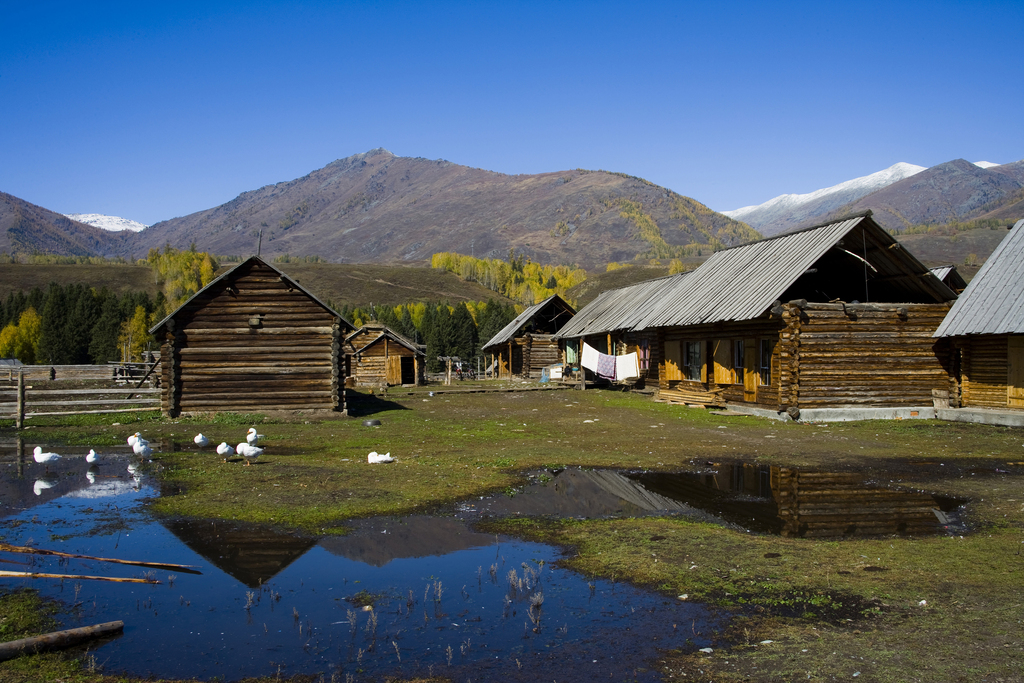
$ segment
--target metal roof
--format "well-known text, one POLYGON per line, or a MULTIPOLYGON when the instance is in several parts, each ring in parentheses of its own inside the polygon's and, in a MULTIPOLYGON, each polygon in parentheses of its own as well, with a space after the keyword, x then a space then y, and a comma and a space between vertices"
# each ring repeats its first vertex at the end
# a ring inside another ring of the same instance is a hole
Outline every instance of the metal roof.
POLYGON ((641 315, 632 321, 632 329, 668 326, 680 326, 752 319, 762 315, 799 278, 831 249, 838 248, 860 261, 866 260, 857 253, 866 241, 883 247, 872 247, 874 253, 868 263, 880 281, 898 282, 900 286, 937 301, 953 300, 956 295, 876 223, 869 211, 832 222, 717 252, 688 276, 674 281, 671 287, 659 291, 657 297, 637 302, 641 315), (851 252, 841 246, 843 238, 850 239, 851 252))
POLYGON ((560 301, 563 306, 569 310, 574 310, 558 294, 554 294, 541 302, 527 308, 503 328, 493 337, 481 346, 481 351, 492 346, 508 343, 514 339, 518 331, 534 316, 555 300, 560 301))
POLYGON ((1017 222, 972 280, 948 313, 933 336, 938 337, 948 337, 975 334, 1024 334, 1024 219, 1017 222))
POLYGON ((640 312, 642 303, 660 299, 659 292, 672 287, 675 282, 690 273, 681 273, 602 292, 592 301, 583 308, 555 334, 556 338, 575 338, 627 329, 631 329, 640 312))
POLYGON ((282 271, 258 256, 253 255, 232 267, 215 278, 149 330, 149 334, 154 334, 180 311, 188 305, 195 299, 209 290, 243 266, 254 260, 276 272, 281 279, 303 293, 325 309, 333 316, 340 319, 351 329, 353 325, 346 319, 282 271))

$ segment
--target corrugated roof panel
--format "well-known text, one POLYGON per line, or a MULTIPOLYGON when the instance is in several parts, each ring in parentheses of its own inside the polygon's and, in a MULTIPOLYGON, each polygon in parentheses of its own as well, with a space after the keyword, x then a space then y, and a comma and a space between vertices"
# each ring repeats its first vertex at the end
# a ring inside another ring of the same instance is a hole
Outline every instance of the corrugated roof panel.
POLYGON ((1013 227, 969 284, 949 312, 935 333, 934 337, 948 337, 975 334, 1024 334, 1024 220, 1020 220, 1013 227))
POLYGON ((857 216, 824 226, 788 234, 715 253, 690 275, 681 291, 673 292, 633 325, 635 330, 650 327, 691 325, 722 321, 751 319, 761 314, 801 275, 845 234, 863 220, 865 216, 857 216))
POLYGON ((557 338, 573 338, 631 328, 634 320, 645 305, 658 299, 661 291, 688 274, 684 273, 677 275, 655 279, 616 289, 604 291, 582 309, 555 334, 557 338))

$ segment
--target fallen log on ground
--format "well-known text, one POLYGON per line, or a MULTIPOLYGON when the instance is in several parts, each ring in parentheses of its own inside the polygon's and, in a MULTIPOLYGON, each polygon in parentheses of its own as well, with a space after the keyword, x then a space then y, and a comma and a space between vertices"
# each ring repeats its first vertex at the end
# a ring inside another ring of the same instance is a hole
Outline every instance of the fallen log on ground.
POLYGON ((107 558, 68 553, 22 546, 16 546, 0 542, 0 551, 29 554, 45 555, 98 561, 157 568, 178 570, 186 573, 201 574, 193 565, 187 565, 128 560, 113 558, 107 558))
POLYGON ((25 578, 54 578, 72 580, 97 580, 115 582, 145 583, 152 584, 159 584, 161 581, 149 579, 127 578, 97 576, 83 575, 74 575, 28 572, 0 571, 0 577, 25 578))
POLYGON ((122 631, 124 626, 124 621, 114 621, 95 625, 50 633, 21 639, 0 644, 0 661, 11 659, 22 655, 31 654, 45 650, 60 649, 70 647, 86 640, 97 638, 122 631))

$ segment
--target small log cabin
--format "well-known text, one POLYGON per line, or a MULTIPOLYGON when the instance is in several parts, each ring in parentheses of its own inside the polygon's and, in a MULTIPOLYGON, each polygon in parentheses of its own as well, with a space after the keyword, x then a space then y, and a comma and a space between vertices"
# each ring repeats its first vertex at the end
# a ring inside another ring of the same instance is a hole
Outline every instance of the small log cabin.
POLYGON ((952 407, 1024 409, 1024 220, 1020 220, 1013 227, 969 284, 936 331, 935 337, 949 342, 952 347, 950 382, 950 403, 952 407))
POLYGON ((570 319, 575 315, 575 309, 556 294, 525 310, 482 346, 483 354, 491 356, 488 365, 496 368, 495 377, 507 379, 516 376, 539 378, 544 367, 560 362, 561 355, 554 334, 570 319))
POLYGON ((357 386, 406 385, 421 385, 425 383, 425 352, 413 342, 399 335, 381 323, 372 322, 364 325, 347 336, 345 340, 345 347, 349 361, 347 372, 357 386))
POLYGON ((223 273, 150 330, 161 345, 162 411, 172 418, 182 413, 235 411, 312 410, 346 412, 343 337, 353 328, 350 323, 288 276, 256 255, 223 273))

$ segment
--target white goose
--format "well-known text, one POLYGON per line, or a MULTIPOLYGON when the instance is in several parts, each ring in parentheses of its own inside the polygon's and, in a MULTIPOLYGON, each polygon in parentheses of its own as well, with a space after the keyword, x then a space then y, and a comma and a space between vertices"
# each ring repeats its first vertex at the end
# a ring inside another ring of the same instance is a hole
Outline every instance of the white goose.
POLYGON ((373 464, 394 462, 394 458, 391 457, 389 452, 385 454, 379 454, 375 451, 368 454, 368 463, 373 464))
POLYGON ((133 447, 140 442, 148 444, 148 441, 142 438, 140 433, 136 431, 136 433, 128 437, 127 441, 128 445, 133 447))
POLYGON ((246 438, 248 445, 252 446, 256 446, 260 438, 265 438, 265 435, 257 434, 256 428, 249 428, 246 438))
POLYGON ((149 442, 139 438, 133 446, 133 450, 135 454, 143 458, 147 458, 151 456, 153 452, 149 445, 149 442))
POLYGON ((259 456, 263 453, 265 449, 257 447, 245 442, 241 442, 235 449, 237 454, 243 456, 245 459, 245 465, 249 465, 257 460, 259 456))
POLYGON ((42 464, 46 467, 46 471, 48 472, 48 466, 50 463, 59 461, 61 458, 60 454, 50 452, 43 453, 41 447, 38 446, 34 448, 33 459, 34 457, 35 462, 42 464))
POLYGON ((92 464, 98 463, 100 459, 100 455, 96 453, 93 449, 91 449, 86 456, 86 462, 92 464))
POLYGON ((210 440, 206 436, 200 433, 195 436, 193 440, 196 445, 201 448, 204 448, 210 445, 210 440))
POLYGON ((227 462, 229 456, 235 453, 235 449, 225 442, 221 442, 216 449, 218 454, 222 456, 225 462, 227 462))

